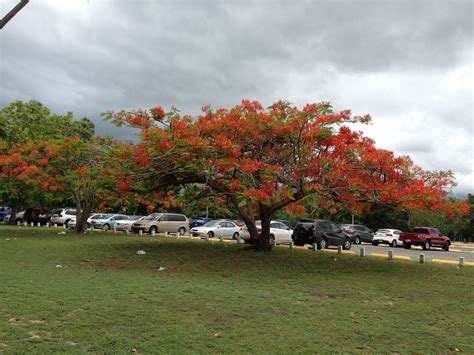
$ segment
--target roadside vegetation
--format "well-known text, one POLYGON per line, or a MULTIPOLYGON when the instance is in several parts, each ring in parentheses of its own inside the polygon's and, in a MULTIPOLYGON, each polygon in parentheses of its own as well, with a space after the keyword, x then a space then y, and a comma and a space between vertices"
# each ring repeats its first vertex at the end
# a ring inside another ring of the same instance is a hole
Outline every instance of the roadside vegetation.
MULTIPOLYGON (((231 214, 243 221, 257 250, 272 250, 270 223, 279 214, 290 212, 307 217, 335 220, 336 216, 368 216, 376 204, 391 215, 393 211, 401 212, 410 229, 417 212, 429 211, 435 213, 417 219, 440 221, 456 226, 455 234, 461 237, 469 230, 466 217, 472 208, 468 202, 448 198, 449 193, 456 184, 452 171, 428 171, 418 166, 407 156, 399 156, 388 150, 378 148, 374 140, 353 129, 355 124, 371 123, 370 115, 356 116, 349 110, 337 111, 327 102, 311 103, 299 108, 286 101, 279 101, 266 108, 257 101, 242 100, 240 104, 227 108, 212 109, 206 106, 198 116, 182 115, 176 107, 167 112, 162 107, 105 113, 104 118, 119 126, 138 128, 139 140, 123 142, 94 135, 94 128, 87 119, 74 120, 72 114, 57 117, 39 103, 18 101, 0 110, 0 205, 12 207, 10 223, 15 221, 15 212, 21 207, 52 207, 58 197, 72 201, 77 211, 75 229, 78 234, 84 231, 91 212, 119 211, 123 213, 140 210, 148 214, 154 212, 182 212, 190 206, 195 212, 199 206, 197 200, 206 199, 206 216, 212 200, 225 208, 219 208, 222 217, 231 214), (51 131, 49 125, 58 121, 70 123, 70 127, 51 131), (29 121, 35 122, 33 135, 29 121)), ((382 228, 397 227, 383 224, 382 228)))
POLYGON ((427 353, 474 352, 474 269, 399 261, 391 261, 328 253, 311 253, 279 248, 270 253, 237 250, 244 246, 181 240, 161 237, 117 235, 95 232, 79 235, 68 231, 66 235, 58 235, 59 229, 41 229, 0 226, 0 352, 12 353, 89 352, 103 353, 198 352, 202 353, 339 352, 427 353), (146 255, 136 255, 138 250, 144 250, 146 255))

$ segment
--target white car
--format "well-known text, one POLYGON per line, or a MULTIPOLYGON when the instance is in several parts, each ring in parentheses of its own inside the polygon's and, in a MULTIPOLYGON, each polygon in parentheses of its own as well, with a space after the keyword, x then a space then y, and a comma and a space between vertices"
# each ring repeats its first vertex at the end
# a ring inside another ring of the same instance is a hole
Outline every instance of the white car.
POLYGON ((190 230, 191 235, 195 236, 204 237, 207 235, 210 239, 214 237, 219 238, 221 237, 227 239, 238 239, 242 231, 242 227, 239 227, 235 222, 227 220, 212 220, 201 226, 195 227, 190 230))
POLYGON ((372 243, 373 245, 384 244, 388 244, 393 247, 400 246, 404 245, 402 244, 404 243, 399 240, 399 236, 402 232, 400 230, 392 229, 378 229, 374 235, 372 243))
MULTIPOLYGON (((105 218, 110 215, 106 214, 103 214, 93 213, 95 214, 91 214, 91 215, 87 220, 87 228, 90 228, 92 220, 96 219, 105 218)), ((70 229, 74 229, 76 226, 76 217, 75 217, 68 222, 68 226, 70 229)))
POLYGON ((87 227, 90 228, 93 220, 107 218, 107 216, 111 216, 111 214, 99 213, 93 213, 95 214, 91 214, 91 215, 87 220, 87 227))
POLYGON ((124 231, 127 230, 130 232, 131 232, 131 228, 133 223, 137 221, 141 220, 146 217, 144 216, 129 216, 129 218, 125 220, 117 220, 115 223, 116 230, 120 230, 124 231))
MULTIPOLYGON (((283 243, 287 243, 292 242, 292 236, 293 230, 283 223, 276 221, 270 221, 270 237, 272 241, 274 240, 277 245, 283 243)), ((244 229, 243 238, 245 240, 250 240, 250 235, 248 232, 247 228, 244 229)), ((256 227, 260 232, 261 226, 261 221, 256 221, 256 227)))
POLYGON ((127 220, 129 217, 125 215, 118 214, 114 214, 112 215, 105 215, 104 214, 102 218, 95 218, 91 219, 91 227, 95 229, 101 229, 105 231, 106 231, 113 228, 116 222, 119 221, 127 220))
MULTIPOLYGON (((15 224, 19 223, 17 222, 23 223, 23 221, 24 215, 26 211, 21 211, 17 213, 16 212, 15 219, 15 224)), ((8 222, 11 216, 11 214, 7 215, 6 215, 4 219, 5 222, 8 222)))
POLYGON ((76 218, 76 210, 71 208, 65 208, 63 209, 59 209, 54 211, 52 216, 51 219, 51 224, 56 224, 61 225, 65 224, 67 226, 68 224, 71 220, 76 218))

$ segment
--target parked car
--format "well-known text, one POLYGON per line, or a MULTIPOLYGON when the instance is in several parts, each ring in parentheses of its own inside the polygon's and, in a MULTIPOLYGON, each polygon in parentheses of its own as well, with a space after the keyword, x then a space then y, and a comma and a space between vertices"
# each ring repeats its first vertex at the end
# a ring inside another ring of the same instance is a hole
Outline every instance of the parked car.
POLYGON ((352 245, 352 241, 350 237, 344 233, 342 229, 338 224, 325 220, 315 220, 314 222, 302 221, 297 223, 293 231, 292 238, 295 245, 302 246, 306 244, 311 244, 316 243, 318 250, 324 249, 330 246, 335 246, 342 245, 344 250, 349 250, 352 245))
POLYGON ((27 208, 24 213, 21 222, 33 223, 35 226, 37 223, 44 224, 45 224, 50 221, 52 214, 51 210, 47 208, 27 208))
MULTIPOLYGON (((101 214, 93 213, 95 214, 91 214, 91 215, 87 220, 87 228, 90 228, 91 226, 91 221, 94 219, 105 218, 108 216, 110 216, 110 214, 101 214)), ((68 223, 68 228, 73 229, 75 229, 76 225, 76 217, 73 217, 68 223)))
POLYGON ((213 219, 205 217, 202 217, 198 218, 190 220, 190 228, 192 228, 196 227, 201 226, 212 220, 213 219))
POLYGON ((379 244, 388 244, 393 247, 399 246, 404 244, 399 240, 399 236, 402 232, 400 230, 392 229, 380 229, 378 230, 377 230, 373 238, 372 244, 376 246, 379 244))
POLYGON ((70 220, 76 217, 76 209, 68 208, 64 208, 62 209, 58 209, 54 211, 53 210, 53 214, 51 218, 51 223, 61 225, 65 224, 67 226, 70 220))
POLYGON ((3 222, 7 216, 10 216, 12 211, 11 208, 7 207, 0 207, 0 222, 3 222))
POLYGON ((180 214, 168 213, 154 213, 147 216, 143 219, 132 224, 132 231, 137 232, 141 230, 144 232, 163 232, 178 233, 182 235, 188 230, 189 226, 189 222, 188 218, 184 215, 180 214))
MULTIPOLYGON (((23 220, 26 210, 25 211, 21 211, 17 213, 16 212, 15 219, 15 224, 21 223, 25 222, 23 220)), ((6 216, 6 218, 10 219, 10 216, 6 216)))
MULTIPOLYGON (((292 229, 285 224, 279 221, 273 220, 270 223, 270 238, 271 242, 275 242, 276 244, 287 243, 292 242, 292 233, 293 233, 292 229)), ((248 231, 247 227, 243 227, 242 237, 246 242, 250 242, 250 235, 248 231)), ((259 233, 261 229, 261 221, 256 221, 256 226, 259 233)))
POLYGON ((111 215, 105 215, 100 218, 96 218, 92 219, 90 223, 92 228, 97 229, 101 229, 105 231, 106 231, 113 228, 116 222, 119 221, 128 220, 128 216, 120 214, 113 214, 111 215))
POLYGON ((449 237, 443 235, 438 229, 429 227, 415 227, 413 232, 405 232, 400 234, 399 239, 403 244, 406 249, 410 249, 412 245, 418 246, 422 246, 423 250, 429 250, 433 247, 441 247, 443 250, 448 251, 451 243, 449 237))
POLYGON ((278 219, 274 221, 279 222, 280 222, 284 224, 291 229, 293 229, 297 222, 286 220, 285 220, 278 219))
POLYGON ((245 222, 242 220, 230 220, 233 222, 238 226, 241 227, 245 227, 245 222))
POLYGON ((118 220, 115 222, 115 226, 117 230, 125 231, 126 230, 131 231, 132 224, 145 218, 145 216, 128 216, 130 217, 126 220, 118 220))
POLYGON ((190 230, 190 233, 194 236, 205 237, 206 235, 210 238, 216 237, 220 237, 233 239, 237 239, 242 231, 242 227, 238 226, 235 222, 228 220, 212 220, 201 226, 195 227, 190 230))
POLYGON ((90 216, 87 220, 87 227, 90 228, 91 228, 92 224, 92 220, 98 219, 102 219, 107 218, 107 217, 112 215, 113 214, 98 213, 94 213, 90 215, 90 216))
POLYGON ((352 242, 355 244, 360 244, 363 242, 372 243, 373 238, 374 234, 369 228, 363 225, 351 224, 344 224, 341 226, 344 232, 351 237, 352 242))

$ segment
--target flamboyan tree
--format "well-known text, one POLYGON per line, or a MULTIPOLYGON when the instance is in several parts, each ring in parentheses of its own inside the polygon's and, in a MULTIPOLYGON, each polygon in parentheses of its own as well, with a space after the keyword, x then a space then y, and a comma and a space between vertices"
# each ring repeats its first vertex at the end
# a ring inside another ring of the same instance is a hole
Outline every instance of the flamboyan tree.
POLYGON ((13 147, 4 155, 0 155, 0 179, 13 178, 22 183, 27 189, 31 186, 37 187, 45 191, 68 193, 72 195, 76 204, 77 215, 76 230, 79 234, 84 231, 96 198, 100 193, 110 185, 113 168, 108 158, 115 145, 110 139, 98 137, 91 140, 81 140, 79 136, 72 136, 54 140, 31 141, 13 147))
POLYGON ((395 156, 393 152, 376 148, 374 141, 361 133, 350 129, 348 123, 370 123, 370 116, 353 116, 349 110, 334 112, 329 103, 308 104, 301 110, 281 100, 265 110, 259 102, 243 100, 241 104, 229 109, 212 110, 203 106, 203 114, 196 117, 182 115, 174 108, 167 114, 160 106, 147 110, 111 112, 104 115, 119 126, 125 124, 140 128, 141 141, 136 145, 130 145, 122 154, 123 165, 129 173, 124 175, 120 185, 123 190, 160 191, 180 185, 202 184, 227 198, 244 221, 258 249, 271 249, 269 228, 270 222, 276 211, 289 206, 295 207, 305 197, 316 194, 320 202, 330 210, 340 205, 357 212, 372 202, 378 201, 412 209, 420 208, 449 209, 456 213, 462 207, 443 204, 443 197, 454 182, 451 172, 427 172, 418 167, 406 156, 395 156), (255 217, 261 220, 261 231, 255 225, 255 217))
MULTIPOLYGON (((86 118, 77 121, 70 112, 65 115, 58 115, 53 113, 45 106, 38 102, 32 101, 26 102, 16 101, 0 109, 0 155, 7 155, 18 146, 30 142, 38 142, 44 140, 52 140, 74 135, 78 135, 83 140, 91 140, 94 135, 94 126, 91 121, 86 118)), ((21 180, 17 180, 14 176, 4 174, 0 186, 0 202, 11 207, 12 211, 10 223, 14 222, 17 210, 21 207, 44 205, 45 201, 53 202, 49 197, 55 196, 59 194, 48 194, 34 185, 26 186, 21 180)))

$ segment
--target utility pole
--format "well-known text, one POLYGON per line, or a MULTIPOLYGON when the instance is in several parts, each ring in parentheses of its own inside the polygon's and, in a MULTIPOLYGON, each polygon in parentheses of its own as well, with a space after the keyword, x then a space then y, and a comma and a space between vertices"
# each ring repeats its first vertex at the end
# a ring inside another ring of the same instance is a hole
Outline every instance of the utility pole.
POLYGON ((17 5, 0 20, 0 29, 3 29, 4 26, 27 4, 28 4, 29 0, 21 0, 17 5))

